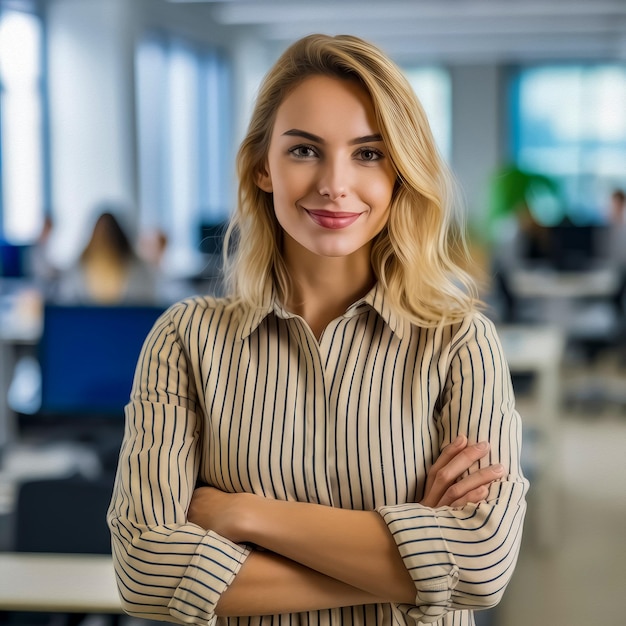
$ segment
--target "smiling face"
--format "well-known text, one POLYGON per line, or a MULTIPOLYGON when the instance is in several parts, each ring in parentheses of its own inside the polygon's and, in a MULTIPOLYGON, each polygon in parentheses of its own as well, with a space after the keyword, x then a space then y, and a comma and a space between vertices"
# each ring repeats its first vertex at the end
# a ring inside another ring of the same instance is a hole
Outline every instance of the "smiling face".
POLYGON ((290 92, 277 110, 265 170, 257 180, 260 189, 273 194, 274 212, 284 232, 284 253, 287 264, 291 264, 306 252, 325 257, 369 256, 372 240, 386 225, 396 176, 390 157, 379 131, 371 98, 364 88, 354 82, 326 76, 316 75, 306 79, 290 92))

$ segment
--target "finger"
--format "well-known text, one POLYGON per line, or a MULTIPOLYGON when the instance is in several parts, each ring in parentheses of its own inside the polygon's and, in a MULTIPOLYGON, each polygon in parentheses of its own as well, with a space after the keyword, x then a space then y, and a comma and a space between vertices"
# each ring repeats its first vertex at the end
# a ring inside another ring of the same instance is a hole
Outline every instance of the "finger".
POLYGON ((439 456, 431 467, 431 471, 437 471, 448 463, 461 451, 467 446, 467 437, 463 435, 458 435, 456 439, 446 446, 444 447, 439 456))
POLYGON ((439 471, 443 468, 457 455, 467 446, 467 437, 464 435, 458 435, 455 440, 443 448, 439 456, 435 461, 428 472, 426 486, 426 492, 429 492, 438 471, 439 471))
POLYGON ((458 479, 479 460, 487 455, 489 451, 489 443, 485 441, 472 445, 468 445, 454 456, 443 466, 436 473, 440 481, 446 482, 450 484, 458 479))
POLYGON ((454 484, 449 486, 439 501, 437 506, 447 506, 465 497, 470 493, 482 487, 487 487, 495 480, 501 477, 505 471, 501 464, 497 464, 474 472, 465 477, 454 484))
POLYGON ((449 505, 453 508, 461 508, 466 505, 471 503, 476 504, 486 499, 489 493, 489 489, 488 486, 482 485, 481 486, 471 491, 463 496, 463 497, 456 500, 449 505))
POLYGON ((481 443, 469 446, 460 451, 445 465, 437 470, 435 473, 429 471, 429 477, 433 477, 429 500, 437 502, 440 500, 448 488, 457 482, 457 480, 479 460, 488 454, 489 449, 489 445, 486 441, 481 443))

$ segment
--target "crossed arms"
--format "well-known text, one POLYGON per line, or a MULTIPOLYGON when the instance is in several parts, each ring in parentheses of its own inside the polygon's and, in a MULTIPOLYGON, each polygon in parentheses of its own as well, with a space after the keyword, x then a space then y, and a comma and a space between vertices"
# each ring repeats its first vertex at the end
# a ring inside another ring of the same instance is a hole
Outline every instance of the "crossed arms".
MULTIPOLYGON (((212 530, 234 542, 253 544, 265 550, 253 550, 231 585, 222 595, 216 607, 216 614, 227 616, 274 614, 383 602, 412 604, 415 600, 415 587, 391 534, 381 516, 376 511, 356 511, 306 503, 280 501, 249 494, 227 494, 211 487, 201 487, 195 491, 188 513, 189 520, 207 530, 212 530)), ((445 448, 429 472, 424 497, 420 504, 430 507, 458 507, 487 498, 489 485, 504 474, 504 467, 500 464, 485 467, 463 477, 467 470, 488 453, 488 443, 469 445, 465 436, 460 436, 445 448)))

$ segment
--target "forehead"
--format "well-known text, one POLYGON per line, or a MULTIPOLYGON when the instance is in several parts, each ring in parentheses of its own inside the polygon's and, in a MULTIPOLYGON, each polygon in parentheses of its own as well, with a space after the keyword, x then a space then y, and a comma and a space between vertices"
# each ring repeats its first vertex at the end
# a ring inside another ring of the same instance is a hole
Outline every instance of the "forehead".
POLYGON ((315 75, 307 78, 297 85, 285 98, 278 108, 275 123, 275 134, 294 128, 305 130, 323 137, 328 133, 335 134, 356 133, 356 136, 376 133, 379 131, 372 99, 367 90, 355 81, 320 75, 315 75))

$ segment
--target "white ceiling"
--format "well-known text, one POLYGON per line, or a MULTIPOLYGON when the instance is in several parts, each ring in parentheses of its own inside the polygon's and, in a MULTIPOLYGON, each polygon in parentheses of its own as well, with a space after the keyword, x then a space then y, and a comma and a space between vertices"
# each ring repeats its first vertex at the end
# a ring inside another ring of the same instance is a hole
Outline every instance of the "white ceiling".
POLYGON ((437 60, 455 62, 558 60, 611 59, 626 62, 626 0, 265 0, 168 0, 174 3, 197 6, 193 8, 226 28, 244 28, 253 36, 261 38, 272 48, 283 49, 288 42, 311 32, 350 33, 364 37, 378 44, 399 61, 437 60))

